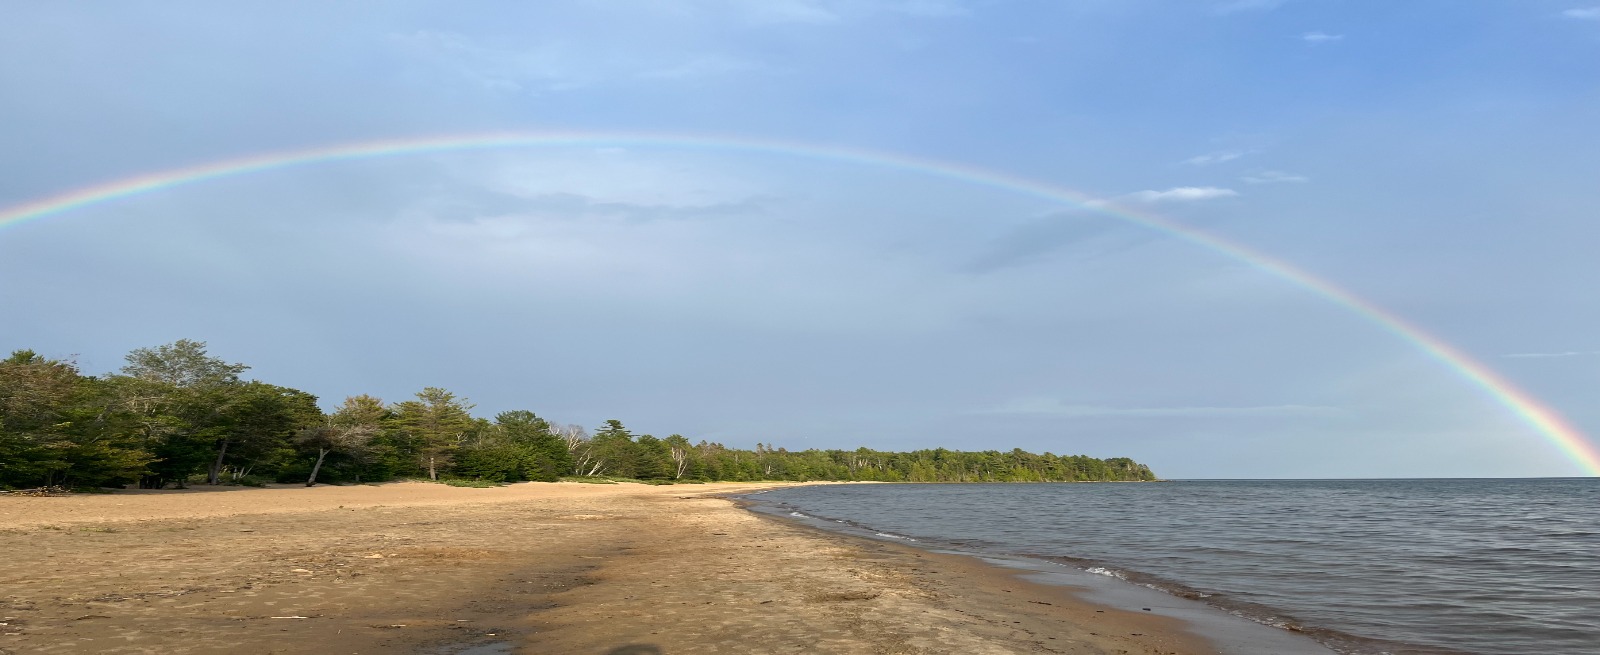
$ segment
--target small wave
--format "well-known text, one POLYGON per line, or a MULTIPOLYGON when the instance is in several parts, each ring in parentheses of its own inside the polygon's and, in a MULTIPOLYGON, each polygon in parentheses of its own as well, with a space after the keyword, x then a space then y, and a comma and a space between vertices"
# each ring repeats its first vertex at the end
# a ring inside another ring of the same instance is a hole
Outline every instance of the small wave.
POLYGON ((1097 566, 1084 569, 1089 573, 1111 577, 1119 579, 1126 580, 1124 572, 1097 566))
POLYGON ((917 540, 913 538, 895 534, 878 532, 876 536, 893 539, 915 542, 917 540))
POLYGON ((807 515, 797 511, 793 511, 788 514, 793 517, 810 519, 811 517, 807 515))

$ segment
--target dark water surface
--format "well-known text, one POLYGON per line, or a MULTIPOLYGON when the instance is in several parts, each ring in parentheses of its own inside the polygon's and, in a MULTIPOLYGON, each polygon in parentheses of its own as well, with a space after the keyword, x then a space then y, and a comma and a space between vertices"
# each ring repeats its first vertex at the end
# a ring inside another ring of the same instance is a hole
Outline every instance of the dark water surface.
POLYGON ((1589 655, 1600 653, 1600 479, 1261 481, 1198 481, 1091 484, 910 484, 807 487, 776 490, 758 496, 760 501, 816 518, 847 522, 891 538, 910 538, 923 545, 973 552, 1041 557, 1195 598, 1268 624, 1300 626, 1337 650, 1352 653, 1535 653, 1589 655))

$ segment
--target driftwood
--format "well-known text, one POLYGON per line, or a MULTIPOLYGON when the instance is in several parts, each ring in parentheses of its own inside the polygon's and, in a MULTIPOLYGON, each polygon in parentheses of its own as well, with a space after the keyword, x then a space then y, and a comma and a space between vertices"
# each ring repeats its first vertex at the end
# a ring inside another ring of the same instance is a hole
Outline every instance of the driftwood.
POLYGON ((0 490, 0 495, 27 496, 33 497, 62 496, 72 493, 70 489, 60 486, 47 486, 30 489, 12 490, 0 490))

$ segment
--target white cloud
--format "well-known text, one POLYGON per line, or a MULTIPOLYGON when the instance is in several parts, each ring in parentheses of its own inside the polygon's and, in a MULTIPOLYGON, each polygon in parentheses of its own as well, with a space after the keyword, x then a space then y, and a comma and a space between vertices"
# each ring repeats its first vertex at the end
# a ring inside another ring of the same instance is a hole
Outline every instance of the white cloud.
POLYGON ((1600 6, 1584 8, 1574 8, 1563 11, 1562 15, 1568 18, 1583 20, 1600 20, 1600 6))
POLYGON ((1566 351, 1562 352, 1542 352, 1516 353, 1503 355, 1504 358, 1559 358, 1600 355, 1600 351, 1566 351))
POLYGON ((1018 398, 995 408, 979 411, 984 414, 1027 414, 1072 417, 1265 417, 1287 416, 1330 415, 1345 413, 1342 409, 1334 407, 1289 404, 1256 406, 1181 406, 1159 407, 1118 407, 1091 405, 1073 405, 1046 398, 1018 398))
POLYGON ((1251 184, 1294 183, 1303 183, 1308 181, 1308 178, 1302 175, 1270 170, 1266 170, 1247 175, 1240 178, 1244 182, 1251 184))
POLYGON ((1202 166, 1222 163, 1238 159, 1250 153, 1246 151, 1230 150, 1232 151, 1218 151, 1195 156, 1185 160, 1182 163, 1190 165, 1202 166))
POLYGON ((1302 34, 1300 38, 1304 41, 1311 44, 1320 44, 1331 43, 1341 41, 1345 38, 1343 34, 1331 34, 1319 31, 1313 31, 1302 34))
POLYGON ((1206 186, 1208 187, 1177 187, 1161 191, 1153 190, 1144 190, 1124 195, 1122 199, 1148 203, 1177 202, 1187 202, 1237 196, 1237 192, 1231 189, 1206 186))

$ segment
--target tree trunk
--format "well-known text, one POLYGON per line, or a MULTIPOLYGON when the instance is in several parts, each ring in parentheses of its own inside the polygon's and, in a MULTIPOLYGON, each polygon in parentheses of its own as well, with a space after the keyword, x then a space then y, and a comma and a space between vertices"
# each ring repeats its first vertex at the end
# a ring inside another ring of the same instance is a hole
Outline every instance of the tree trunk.
POLYGON ((327 449, 319 449, 319 456, 316 461, 305 486, 309 487, 314 486, 317 477, 326 455, 330 451, 327 449))
POLYGON ((207 484, 216 485, 220 483, 220 474, 224 459, 229 443, 229 439, 219 439, 219 446, 217 456, 209 471, 207 484))
POLYGON ((687 452, 683 449, 673 446, 670 451, 673 460, 675 464, 675 472, 674 479, 681 479, 686 469, 687 463, 687 452))
POLYGON ((438 480, 435 464, 435 457, 431 456, 429 458, 429 475, 431 480, 437 481, 438 480))

